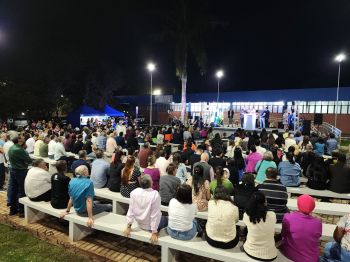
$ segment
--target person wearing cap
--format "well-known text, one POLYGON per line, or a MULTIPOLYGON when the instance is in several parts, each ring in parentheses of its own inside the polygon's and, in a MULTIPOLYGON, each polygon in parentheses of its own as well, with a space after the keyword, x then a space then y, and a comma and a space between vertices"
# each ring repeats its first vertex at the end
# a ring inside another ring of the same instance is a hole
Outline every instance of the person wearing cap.
POLYGON ((312 261, 318 261, 319 255, 319 240, 322 235, 322 224, 321 220, 312 216, 311 214, 315 207, 315 201, 310 195, 301 195, 297 201, 298 211, 285 214, 282 223, 282 229, 281 234, 283 243, 281 249, 284 255, 293 261, 297 262, 312 261))

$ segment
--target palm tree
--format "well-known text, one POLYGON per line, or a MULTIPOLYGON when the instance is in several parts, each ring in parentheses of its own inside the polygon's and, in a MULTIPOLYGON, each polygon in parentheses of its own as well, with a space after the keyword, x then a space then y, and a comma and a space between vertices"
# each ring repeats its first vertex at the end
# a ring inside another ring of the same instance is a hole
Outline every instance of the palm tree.
POLYGON ((187 81, 187 77, 188 55, 190 50, 194 57, 202 75, 205 74, 207 58, 203 42, 204 42, 203 36, 208 25, 207 18, 204 11, 204 4, 196 5, 191 1, 180 0, 172 2, 175 4, 174 10, 170 15, 166 17, 167 21, 165 24, 166 27, 164 32, 175 44, 175 55, 176 75, 181 82, 181 101, 182 105, 181 114, 181 121, 184 122, 186 114, 186 101, 187 81))

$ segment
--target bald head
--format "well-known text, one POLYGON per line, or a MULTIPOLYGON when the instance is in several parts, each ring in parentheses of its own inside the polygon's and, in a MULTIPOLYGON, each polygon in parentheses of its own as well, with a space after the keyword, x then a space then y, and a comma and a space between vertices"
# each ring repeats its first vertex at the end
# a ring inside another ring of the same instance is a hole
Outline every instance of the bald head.
POLYGON ((85 165, 81 165, 79 166, 75 169, 75 171, 76 175, 81 176, 89 177, 87 176, 89 176, 89 172, 87 167, 85 165))
POLYGON ((201 156, 201 161, 203 161, 208 162, 209 160, 209 155, 206 153, 202 153, 201 156))

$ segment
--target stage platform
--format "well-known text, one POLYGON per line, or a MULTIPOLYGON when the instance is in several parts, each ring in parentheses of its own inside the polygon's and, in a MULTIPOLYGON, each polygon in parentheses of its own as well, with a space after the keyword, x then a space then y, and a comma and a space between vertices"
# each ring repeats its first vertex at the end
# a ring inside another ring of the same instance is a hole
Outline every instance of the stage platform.
MULTIPOLYGON (((213 133, 219 133, 222 137, 223 133, 226 133, 227 136, 229 136, 233 133, 238 129, 241 127, 213 127, 213 133)), ((272 130, 278 130, 278 132, 285 132, 285 130, 284 129, 270 128, 266 128, 266 131, 269 133, 271 133, 272 130)), ((258 133, 259 134, 261 133, 262 129, 257 128, 255 129, 258 133)), ((244 130, 247 132, 253 132, 254 130, 244 130)))

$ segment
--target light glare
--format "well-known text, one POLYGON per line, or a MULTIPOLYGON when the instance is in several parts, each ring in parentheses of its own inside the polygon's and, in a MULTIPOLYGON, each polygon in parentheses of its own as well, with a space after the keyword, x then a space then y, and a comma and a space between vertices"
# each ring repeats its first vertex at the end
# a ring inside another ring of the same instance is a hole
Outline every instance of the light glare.
POLYGON ((148 63, 147 67, 148 71, 153 72, 155 69, 155 64, 151 63, 148 63))
POLYGON ((223 77, 224 74, 222 70, 219 70, 218 72, 217 70, 216 77, 219 78, 223 77))
POLYGON ((346 55, 342 53, 340 54, 339 54, 335 57, 335 61, 340 62, 344 61, 346 59, 346 55))
POLYGON ((161 89, 157 89, 153 91, 153 95, 157 96, 162 94, 162 93, 161 89))

